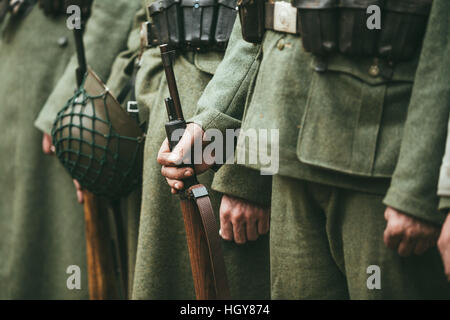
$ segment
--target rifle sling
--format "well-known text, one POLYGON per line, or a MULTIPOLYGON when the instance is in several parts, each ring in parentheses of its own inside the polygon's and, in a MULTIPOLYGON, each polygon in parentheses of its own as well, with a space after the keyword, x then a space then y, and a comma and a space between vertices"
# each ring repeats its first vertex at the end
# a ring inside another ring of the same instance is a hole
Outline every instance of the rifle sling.
POLYGON ((207 191, 205 185, 197 184, 188 189, 188 194, 192 197, 196 204, 202 220, 202 226, 204 230, 209 251, 209 255, 214 278, 214 283, 217 300, 225 300, 230 299, 230 292, 227 279, 225 263, 221 244, 221 240, 213 208, 207 191))

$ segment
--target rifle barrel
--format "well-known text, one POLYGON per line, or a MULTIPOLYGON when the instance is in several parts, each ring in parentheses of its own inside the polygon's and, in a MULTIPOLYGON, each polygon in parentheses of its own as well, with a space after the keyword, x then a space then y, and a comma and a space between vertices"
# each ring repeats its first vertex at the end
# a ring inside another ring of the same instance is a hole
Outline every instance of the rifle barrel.
POLYGON ((175 116, 177 120, 184 120, 181 104, 180 100, 176 81, 173 68, 172 58, 176 52, 174 50, 170 50, 169 46, 166 43, 160 46, 163 65, 165 71, 166 77, 168 84, 170 95, 173 101, 173 111, 175 112, 175 116))

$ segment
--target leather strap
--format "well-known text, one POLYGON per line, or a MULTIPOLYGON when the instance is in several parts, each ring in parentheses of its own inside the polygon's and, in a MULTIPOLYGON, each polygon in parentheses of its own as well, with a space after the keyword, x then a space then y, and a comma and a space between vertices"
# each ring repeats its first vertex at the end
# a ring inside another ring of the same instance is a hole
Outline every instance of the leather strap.
POLYGON ((197 184, 188 189, 189 196, 196 202, 201 218, 209 251, 210 260, 214 277, 214 283, 217 299, 222 300, 230 299, 230 292, 227 277, 225 263, 221 243, 221 239, 219 235, 219 231, 215 216, 209 196, 208 192, 205 186, 201 184, 197 184))

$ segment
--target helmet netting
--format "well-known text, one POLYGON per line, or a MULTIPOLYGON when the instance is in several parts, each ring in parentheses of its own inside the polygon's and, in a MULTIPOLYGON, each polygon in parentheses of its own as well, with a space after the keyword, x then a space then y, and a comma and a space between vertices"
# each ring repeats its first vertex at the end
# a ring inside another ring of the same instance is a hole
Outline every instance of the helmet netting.
POLYGON ((140 158, 143 150, 143 137, 133 138, 135 137, 122 136, 114 129, 110 119, 106 101, 108 92, 107 91, 97 96, 90 96, 82 85, 58 114, 52 129, 52 137, 57 156, 72 177, 78 181, 82 187, 90 191, 95 195, 115 198, 127 195, 141 182, 142 163, 140 158), (97 99, 102 99, 102 104, 95 103, 97 99), (99 104, 104 110, 98 110, 99 104))

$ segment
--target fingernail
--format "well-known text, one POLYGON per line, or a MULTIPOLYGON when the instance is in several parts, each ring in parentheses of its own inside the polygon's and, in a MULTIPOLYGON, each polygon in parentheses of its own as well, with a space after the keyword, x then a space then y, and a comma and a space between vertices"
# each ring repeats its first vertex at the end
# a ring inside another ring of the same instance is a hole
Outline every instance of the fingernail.
POLYGON ((188 177, 192 175, 192 172, 189 170, 188 170, 183 174, 187 177, 188 177))
POLYGON ((175 185, 176 190, 177 189, 179 189, 179 184, 177 182, 175 185))

